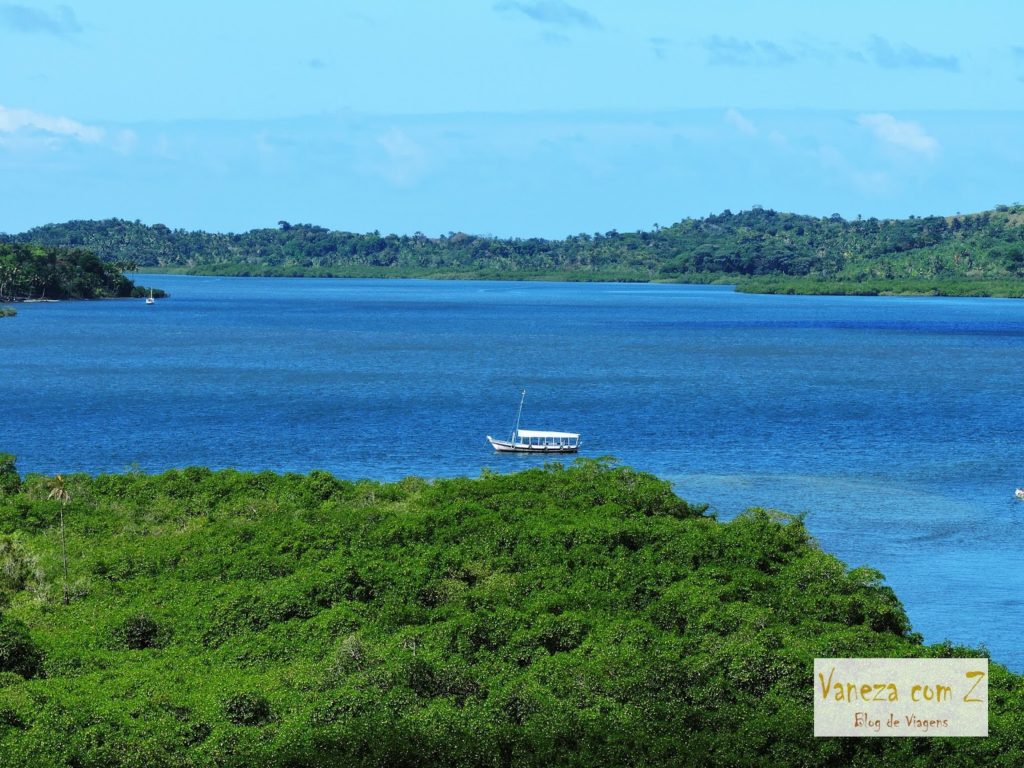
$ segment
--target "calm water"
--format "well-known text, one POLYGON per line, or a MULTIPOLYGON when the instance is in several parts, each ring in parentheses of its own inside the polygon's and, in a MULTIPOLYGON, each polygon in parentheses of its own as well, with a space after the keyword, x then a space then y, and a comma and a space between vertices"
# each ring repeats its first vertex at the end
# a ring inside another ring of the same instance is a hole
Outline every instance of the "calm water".
POLYGON ((173 297, 148 308, 141 300, 21 305, 14 319, 0 320, 0 450, 16 453, 22 472, 122 471, 133 465, 154 471, 190 465, 303 472, 322 467, 347 478, 476 475, 484 467, 505 472, 544 462, 543 458, 494 455, 483 438, 510 432, 521 387, 528 390, 522 427, 583 432, 585 456, 607 455, 670 479, 685 499, 710 502, 724 519, 753 504, 806 513, 808 527, 824 547, 851 564, 883 570, 925 639, 987 645, 996 659, 1024 672, 1024 503, 1013 501, 1013 489, 1024 482, 1023 421, 1024 301, 743 296, 721 287, 350 280, 248 279, 147 276, 145 281, 169 290, 173 297))

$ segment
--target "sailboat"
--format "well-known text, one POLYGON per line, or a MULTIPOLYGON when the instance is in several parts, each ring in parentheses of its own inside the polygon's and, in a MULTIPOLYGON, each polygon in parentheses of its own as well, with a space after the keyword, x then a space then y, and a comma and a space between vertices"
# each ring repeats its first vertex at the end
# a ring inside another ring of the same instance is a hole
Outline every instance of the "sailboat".
POLYGON ((155 303, 155 300, 153 294, 153 290, 151 287, 149 295, 145 300, 146 305, 151 305, 155 303))
POLYGON ((499 452, 569 453, 577 452, 581 444, 580 435, 576 433, 529 430, 523 430, 519 427, 526 391, 523 390, 514 428, 508 440, 500 440, 487 435, 487 440, 494 449, 499 452))

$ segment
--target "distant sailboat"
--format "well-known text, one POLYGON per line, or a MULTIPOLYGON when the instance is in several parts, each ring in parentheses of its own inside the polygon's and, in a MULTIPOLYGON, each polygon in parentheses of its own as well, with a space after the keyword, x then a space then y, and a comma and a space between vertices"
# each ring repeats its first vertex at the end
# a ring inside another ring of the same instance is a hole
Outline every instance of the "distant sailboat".
POLYGON ((153 294, 153 289, 150 289, 150 291, 149 295, 145 300, 146 305, 151 305, 155 303, 155 300, 153 294))
POLYGON ((514 428, 508 440, 499 440, 488 435, 487 440, 494 449, 499 452, 569 453, 576 453, 581 443, 579 433, 526 430, 520 430, 519 425, 526 391, 523 390, 520 404, 514 428))

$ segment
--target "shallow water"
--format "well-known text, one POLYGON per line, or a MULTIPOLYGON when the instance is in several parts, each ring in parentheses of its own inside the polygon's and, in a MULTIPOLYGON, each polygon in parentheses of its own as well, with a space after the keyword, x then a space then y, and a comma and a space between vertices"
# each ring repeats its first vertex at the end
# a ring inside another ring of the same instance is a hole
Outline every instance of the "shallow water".
POLYGON ((753 505, 805 513, 808 527, 824 548, 853 565, 870 565, 884 572, 926 640, 987 645, 996 660, 1024 672, 1024 505, 1011 496, 1024 477, 1018 427, 1024 420, 1020 362, 1024 348, 1024 302, 1003 300, 747 296, 723 287, 648 285, 211 278, 147 275, 141 282, 166 288, 173 296, 149 308, 141 300, 21 305, 17 317, 0 320, 1 450, 15 453, 22 472, 122 471, 133 466, 149 471, 192 465, 303 472, 322 467, 347 478, 476 475, 484 467, 503 472, 543 463, 544 457, 495 455, 483 437, 508 435, 522 387, 528 390, 522 427, 582 432, 585 456, 613 455, 624 463, 667 477, 688 500, 710 502, 724 520, 753 505))

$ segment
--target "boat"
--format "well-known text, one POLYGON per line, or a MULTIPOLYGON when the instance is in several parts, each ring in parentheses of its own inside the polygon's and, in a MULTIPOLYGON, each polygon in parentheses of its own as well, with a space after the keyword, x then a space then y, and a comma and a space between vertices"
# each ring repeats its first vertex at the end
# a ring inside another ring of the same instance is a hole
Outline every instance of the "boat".
POLYGON ((148 305, 154 304, 155 302, 152 289, 150 289, 150 291, 149 296, 145 299, 145 303, 148 305))
POLYGON ((500 440, 487 435, 488 442, 498 452, 560 453, 576 453, 581 445, 580 435, 576 433, 552 431, 523 430, 519 427, 524 400, 527 391, 523 390, 514 428, 508 440, 500 440))
POLYGON ((1015 497, 1018 499, 1024 500, 1024 488, 1017 488, 1015 491, 1015 497))

